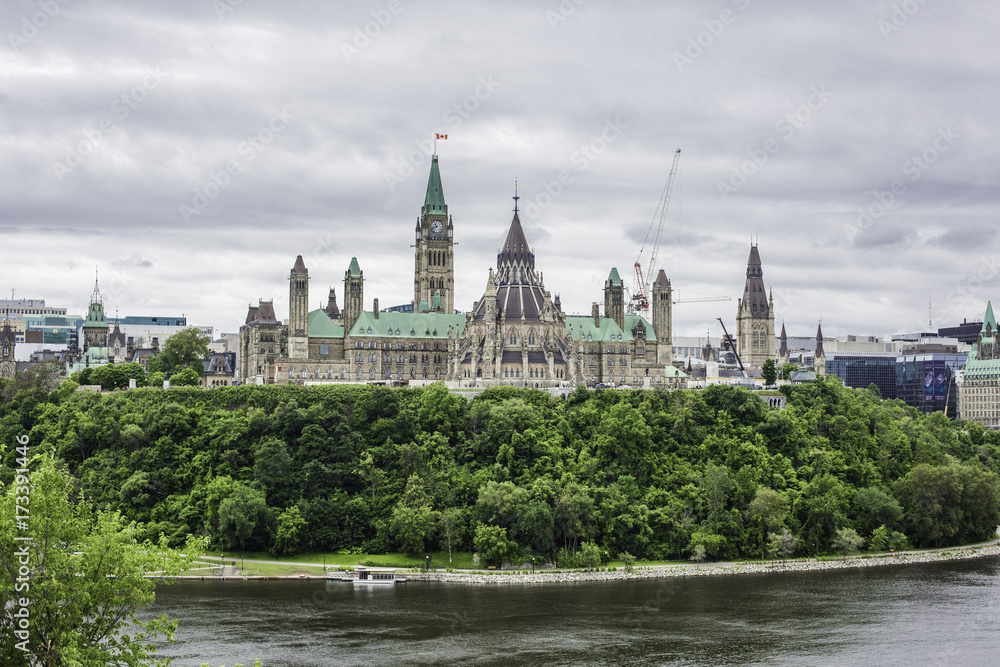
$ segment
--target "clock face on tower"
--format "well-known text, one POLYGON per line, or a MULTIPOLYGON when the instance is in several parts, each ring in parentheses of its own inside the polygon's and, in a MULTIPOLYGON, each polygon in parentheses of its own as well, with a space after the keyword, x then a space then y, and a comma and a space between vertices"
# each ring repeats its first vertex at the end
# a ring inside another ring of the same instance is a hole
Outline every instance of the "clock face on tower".
POLYGON ((439 220, 434 220, 431 224, 431 229, 432 233, 440 233, 443 228, 443 223, 439 220))

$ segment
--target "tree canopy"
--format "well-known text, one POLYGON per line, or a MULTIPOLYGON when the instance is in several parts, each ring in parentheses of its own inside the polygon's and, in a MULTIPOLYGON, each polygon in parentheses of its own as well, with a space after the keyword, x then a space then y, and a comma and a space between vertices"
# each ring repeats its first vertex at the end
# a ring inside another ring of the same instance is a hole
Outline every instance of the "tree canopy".
MULTIPOLYGON (((786 408, 773 410, 752 391, 717 385, 704 390, 591 392, 581 388, 563 399, 535 390, 491 387, 468 399, 438 384, 415 390, 372 386, 254 386, 160 390, 148 388, 99 395, 26 385, 0 401, 0 443, 28 433, 35 451, 52 455, 78 480, 92 506, 142 523, 136 539, 164 537, 176 547, 192 532, 220 547, 287 553, 347 549, 423 552, 438 546, 459 551, 475 551, 477 538, 512 561, 532 556, 578 564, 584 542, 614 556, 625 552, 644 559, 730 558, 834 552, 837 532, 850 527, 869 544, 951 545, 989 538, 1000 521, 1000 434, 938 415, 925 416, 897 400, 883 400, 871 391, 846 389, 834 378, 786 388, 786 408)), ((11 484, 16 465, 9 450, 0 462, 0 483, 11 484)))

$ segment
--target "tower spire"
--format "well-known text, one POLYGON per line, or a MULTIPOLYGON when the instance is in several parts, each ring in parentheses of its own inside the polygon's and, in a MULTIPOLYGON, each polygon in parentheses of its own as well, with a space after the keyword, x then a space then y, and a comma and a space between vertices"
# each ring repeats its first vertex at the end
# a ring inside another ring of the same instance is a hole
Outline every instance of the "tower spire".
POLYGON ((514 204, 514 213, 516 214, 518 211, 518 202, 519 198, 518 193, 518 182, 516 177, 515 179, 515 195, 513 196, 514 204))
POLYGON ((99 278, 98 269, 99 268, 95 267, 95 287, 92 296, 91 300, 91 304, 99 304, 103 306, 103 302, 99 287, 99 278))

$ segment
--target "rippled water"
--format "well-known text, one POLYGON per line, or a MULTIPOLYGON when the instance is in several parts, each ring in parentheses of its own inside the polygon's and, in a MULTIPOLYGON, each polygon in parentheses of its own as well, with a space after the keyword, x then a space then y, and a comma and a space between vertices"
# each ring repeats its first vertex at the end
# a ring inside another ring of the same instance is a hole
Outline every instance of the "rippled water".
POLYGON ((166 613, 182 621, 177 642, 163 650, 179 666, 249 664, 259 656, 266 667, 346 665, 805 665, 987 665, 1000 663, 1000 557, 932 564, 836 571, 536 585, 484 586, 415 582, 384 588, 365 588, 325 581, 240 582, 181 582, 159 588, 153 614, 166 613))

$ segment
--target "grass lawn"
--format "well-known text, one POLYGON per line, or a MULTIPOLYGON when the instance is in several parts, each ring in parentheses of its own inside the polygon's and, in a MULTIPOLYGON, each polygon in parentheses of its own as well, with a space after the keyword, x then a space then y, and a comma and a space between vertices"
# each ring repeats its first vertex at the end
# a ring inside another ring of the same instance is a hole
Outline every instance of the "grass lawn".
MULTIPOLYGON (((266 552, 210 551, 206 554, 217 557, 223 555, 228 564, 235 560, 238 568, 241 556, 246 560, 260 560, 279 561, 290 565, 306 563, 321 564, 325 561, 326 565, 334 568, 338 566, 355 567, 362 562, 370 562, 376 566, 391 566, 405 568, 419 567, 425 563, 425 555, 411 555, 399 553, 393 553, 373 555, 365 554, 317 553, 280 557, 276 557, 266 552)), ((466 569, 473 568, 472 554, 468 552, 453 552, 452 557, 453 563, 450 565, 447 551, 438 551, 431 554, 433 567, 442 568, 450 567, 466 569)), ((321 567, 300 566, 294 573, 303 572, 322 572, 321 567)), ((285 566, 268 566, 254 563, 253 568, 280 567, 285 566)), ((246 570, 251 572, 251 565, 247 562, 246 570)), ((272 575, 262 571, 261 574, 272 575)))

